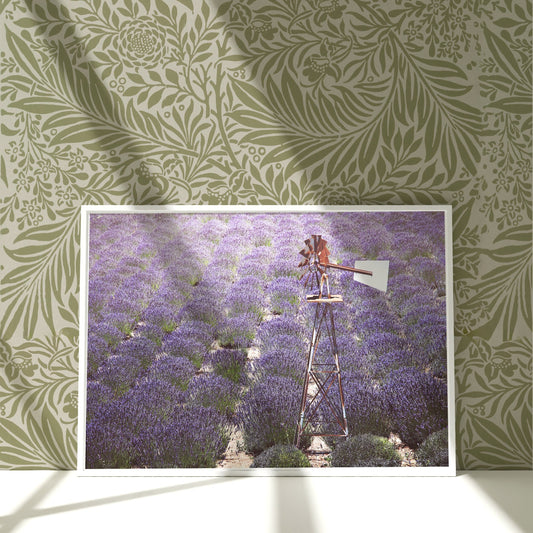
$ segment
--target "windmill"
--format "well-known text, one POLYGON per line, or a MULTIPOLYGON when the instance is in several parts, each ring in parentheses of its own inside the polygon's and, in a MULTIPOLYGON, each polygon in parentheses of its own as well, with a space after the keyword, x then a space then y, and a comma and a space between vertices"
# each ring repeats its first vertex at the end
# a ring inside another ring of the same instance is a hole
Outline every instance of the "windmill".
POLYGON ((358 261, 351 267, 331 263, 329 259, 330 253, 327 247, 327 241, 320 235, 311 235, 311 239, 306 239, 304 248, 299 252, 304 258, 297 266, 307 268, 299 279, 304 279, 304 288, 309 285, 311 294, 307 294, 306 301, 315 306, 314 321, 309 350, 296 435, 296 445, 299 446, 302 436, 324 436, 347 437, 348 431, 334 321, 333 304, 343 302, 342 295, 331 295, 327 269, 332 268, 354 273, 354 280, 382 291, 386 291, 388 276, 388 261, 358 261), (320 342, 323 337, 327 337, 320 347, 320 342))

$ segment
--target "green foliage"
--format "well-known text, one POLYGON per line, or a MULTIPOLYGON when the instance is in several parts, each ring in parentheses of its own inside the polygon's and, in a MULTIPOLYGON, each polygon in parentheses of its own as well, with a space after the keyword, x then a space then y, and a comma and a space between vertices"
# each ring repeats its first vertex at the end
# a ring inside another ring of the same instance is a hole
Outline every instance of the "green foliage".
POLYGON ((251 468, 296 468, 311 467, 308 459, 303 452, 293 445, 286 445, 278 444, 267 449, 254 458, 251 468))
POLYGON ((380 437, 368 434, 363 434, 350 437, 344 442, 340 443, 333 451, 331 457, 331 466, 336 467, 392 467, 401 465, 401 459, 393 444, 383 437, 380 437))
POLYGON ((448 438, 447 429, 443 429, 434 433, 433 433, 424 440, 415 453, 417 464, 421 466, 448 466, 449 462, 448 455, 448 438))

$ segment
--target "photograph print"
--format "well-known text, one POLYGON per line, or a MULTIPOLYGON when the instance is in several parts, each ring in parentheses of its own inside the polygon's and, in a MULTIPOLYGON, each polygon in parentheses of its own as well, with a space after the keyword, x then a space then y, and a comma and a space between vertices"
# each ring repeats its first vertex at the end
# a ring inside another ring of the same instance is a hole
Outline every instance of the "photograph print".
POLYGON ((80 357, 79 470, 84 473, 206 475, 302 474, 310 475, 454 475, 453 344, 451 321, 451 211, 447 206, 371 208, 367 207, 242 209, 234 208, 130 208, 89 206, 82 209, 82 297, 80 357))

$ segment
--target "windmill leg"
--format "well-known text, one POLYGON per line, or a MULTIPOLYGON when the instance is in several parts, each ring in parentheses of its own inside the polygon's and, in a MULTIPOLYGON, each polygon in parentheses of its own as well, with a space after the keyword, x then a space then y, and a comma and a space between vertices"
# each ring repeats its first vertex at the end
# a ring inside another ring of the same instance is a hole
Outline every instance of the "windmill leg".
POLYGON ((311 344, 309 349, 306 372, 302 394, 301 401, 300 413, 297 428, 295 443, 297 447, 299 447, 302 433, 303 433, 307 399, 310 375, 319 336, 320 310, 321 304, 317 304, 315 313, 311 344))
POLYGON ((342 384, 339 360, 338 356, 338 352, 335 329, 333 311, 330 305, 329 307, 330 329, 330 336, 334 353, 334 357, 337 375, 341 407, 343 420, 343 427, 345 436, 348 436, 348 428, 347 421, 344 398, 342 384))

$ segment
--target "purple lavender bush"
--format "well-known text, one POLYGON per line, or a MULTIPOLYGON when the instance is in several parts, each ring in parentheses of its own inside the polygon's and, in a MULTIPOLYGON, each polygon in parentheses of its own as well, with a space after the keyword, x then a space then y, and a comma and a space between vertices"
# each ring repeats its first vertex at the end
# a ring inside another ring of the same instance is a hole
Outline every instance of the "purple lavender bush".
POLYGON ((168 333, 172 331, 177 327, 178 321, 178 317, 176 312, 171 306, 163 306, 151 303, 144 311, 142 318, 146 324, 155 326, 161 329, 164 333, 168 333))
POLYGON ((272 376, 276 375, 293 379, 299 386, 303 386, 304 377, 306 368, 306 354, 302 351, 291 349, 284 350, 280 349, 266 352, 262 354, 258 362, 257 372, 261 376, 272 376))
POLYGON ((159 347, 162 345, 163 340, 165 336, 165 333, 161 327, 155 324, 147 323, 141 323, 135 327, 135 332, 140 336, 146 338, 154 343, 159 347))
POLYGON ((239 394, 239 388, 233 381, 215 374, 204 374, 196 377, 191 381, 188 390, 188 399, 190 404, 213 408, 222 415, 229 417, 234 413, 239 394))
POLYGON ((109 387, 113 391, 116 396, 122 396, 133 386, 140 375, 142 368, 141 362, 137 357, 128 355, 122 356, 111 356, 99 369, 95 377, 98 382, 109 387))
POLYGON ((190 360, 184 357, 166 355, 159 358, 149 367, 148 379, 155 380, 166 381, 172 385, 184 391, 188 388, 189 383, 196 373, 196 368, 190 360))
POLYGON ((189 338, 203 345, 206 349, 211 346, 215 338, 215 328, 212 326, 202 321, 187 320, 180 323, 177 329, 166 338, 170 339, 175 336, 177 338, 189 338))
POLYGON ((270 297, 271 310, 274 314, 291 313, 295 315, 302 300, 303 294, 302 285, 295 277, 279 277, 281 278, 276 278, 267 286, 267 293, 270 297))
POLYGON ((227 318, 219 323, 217 330, 217 335, 220 346, 224 348, 237 349, 244 349, 250 346, 255 337, 255 333, 257 328, 257 318, 253 315, 238 315, 236 316, 227 318))
POLYGON ((416 448, 432 433, 447 426, 447 387, 445 381, 434 377, 415 368, 402 368, 392 372, 385 381, 382 388, 383 399, 388 417, 391 422, 393 431, 398 433, 402 441, 412 448, 416 448))
POLYGON ((147 369, 155 360, 157 355, 160 351, 160 349, 154 342, 147 338, 143 337, 132 337, 121 343, 116 350, 116 354, 120 356, 124 355, 133 357, 139 360, 143 369, 147 369))
POLYGON ((184 357, 190 360, 198 370, 202 366, 206 352, 205 346, 200 342, 183 334, 178 329, 167 336, 162 346, 163 352, 171 356, 184 357))
POLYGON ((127 401, 123 397, 107 403, 100 404, 100 408, 94 412, 94 416, 87 422, 86 431, 86 468, 129 468, 141 466, 139 459, 139 450, 137 440, 139 435, 149 423, 153 425, 153 420, 147 420, 142 405, 127 401))
POLYGON ((245 447, 250 452, 256 454, 276 444, 293 444, 295 437, 297 420, 300 404, 301 388, 295 381, 290 378, 279 376, 267 376, 252 386, 246 394, 238 412, 238 416, 243 432, 245 447))
POLYGON ((405 332, 406 339, 412 348, 421 367, 430 369, 434 375, 442 378, 446 377, 447 371, 447 351, 446 318, 444 313, 439 313, 435 307, 428 307, 417 309, 408 313, 405 318, 406 327, 405 332))
POLYGON ((383 398, 378 389, 374 385, 369 377, 359 373, 351 373, 343 373, 342 379, 348 428, 350 435, 369 433, 375 435, 388 437, 390 433, 391 429, 384 403, 383 398))
POLYGON ((88 333, 87 350, 87 376, 89 380, 93 379, 98 369, 107 359, 111 352, 108 344, 100 337, 92 333, 88 333))
POLYGON ((220 285, 218 290, 208 285, 204 279, 196 288, 193 296, 183 307, 178 318, 187 321, 196 321, 203 322, 214 327, 224 318, 223 310, 219 304, 225 292, 220 285))
POLYGON ((223 418, 213 409, 203 407, 179 405, 183 393, 165 382, 147 381, 138 388, 119 400, 103 405, 97 414, 87 425, 87 446, 86 463, 88 468, 161 468, 214 467, 217 459, 222 455, 228 443, 227 428, 223 418))
POLYGON ((247 360, 247 356, 245 352, 241 350, 224 349, 220 349, 210 354, 209 359, 215 373, 236 383, 242 382, 244 375, 244 370, 247 360))
POLYGON ((254 459, 250 467, 253 468, 302 468, 311 466, 309 460, 303 452, 294 445, 279 444, 265 450, 254 459))
POLYGON ((109 387, 101 383, 93 381, 88 381, 86 392, 87 396, 86 401, 86 420, 88 422, 96 416, 102 406, 112 401, 115 397, 113 390, 109 387))
POLYGON ((281 315, 275 317, 268 321, 262 323, 259 328, 257 333, 258 339, 264 351, 272 349, 283 348, 283 342, 288 342, 290 346, 295 345, 301 345, 307 337, 306 331, 292 316, 286 315, 281 315))
POLYGON ((224 418, 214 409, 201 406, 184 406, 175 411, 172 421, 166 424, 156 424, 153 428, 144 430, 140 435, 141 447, 140 458, 143 465, 154 468, 214 468, 218 459, 222 457, 229 441, 227 428, 224 418))
POLYGON ((117 346, 124 338, 124 334, 116 327, 112 325, 108 324, 104 322, 94 322, 89 319, 89 325, 88 332, 92 339, 101 339, 109 348, 113 348, 117 346))
POLYGON ((264 296, 260 279, 254 276, 247 276, 233 284, 228 293, 226 303, 228 310, 228 314, 230 317, 244 314, 249 315, 253 315, 256 320, 260 320, 264 314, 264 296))
POLYGON ((174 386, 166 380, 152 379, 144 379, 131 389, 128 392, 124 397, 124 402, 130 404, 136 404, 143 414, 145 420, 150 420, 167 422, 173 418, 176 406, 184 403, 186 398, 186 393, 179 388, 174 386))

